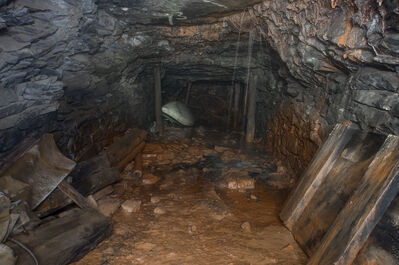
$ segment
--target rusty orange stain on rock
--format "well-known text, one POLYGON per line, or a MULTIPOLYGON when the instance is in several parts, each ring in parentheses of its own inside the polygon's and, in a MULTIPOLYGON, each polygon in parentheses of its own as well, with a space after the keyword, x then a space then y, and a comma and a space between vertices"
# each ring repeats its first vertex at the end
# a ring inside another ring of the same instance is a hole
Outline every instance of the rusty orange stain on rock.
POLYGON ((353 7, 352 9, 348 10, 347 22, 346 26, 345 33, 338 38, 337 45, 340 47, 346 46, 348 39, 349 36, 350 38, 350 33, 352 29, 352 27, 351 18, 354 13, 353 7))
POLYGON ((352 26, 352 25, 350 20, 348 20, 346 27, 345 32, 344 34, 340 36, 337 42, 337 45, 341 47, 346 45, 350 30, 351 30, 352 26))

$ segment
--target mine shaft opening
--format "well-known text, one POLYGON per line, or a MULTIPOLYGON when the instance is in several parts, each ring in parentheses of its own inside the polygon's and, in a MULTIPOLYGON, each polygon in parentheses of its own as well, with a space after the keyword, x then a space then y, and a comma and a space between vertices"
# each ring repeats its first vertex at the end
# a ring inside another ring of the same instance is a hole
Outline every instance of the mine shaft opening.
POLYGON ((398 265, 399 233, 399 173, 399 10, 398 1, 378 0, 357 1, 225 0, 114 0, 40 0, 0 0, 0 264, 12 265, 191 264, 368 265, 398 265))

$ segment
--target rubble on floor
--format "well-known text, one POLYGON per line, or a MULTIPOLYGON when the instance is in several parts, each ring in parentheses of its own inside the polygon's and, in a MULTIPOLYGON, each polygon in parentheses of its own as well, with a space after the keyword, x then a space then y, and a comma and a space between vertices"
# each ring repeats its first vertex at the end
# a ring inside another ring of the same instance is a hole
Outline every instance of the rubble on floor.
MULTIPOLYGON (((232 135, 222 139, 213 131, 178 128, 171 128, 164 138, 153 138, 146 144, 146 133, 136 129, 130 130, 123 136, 115 137, 114 141, 99 154, 78 163, 59 179, 44 196, 36 209, 32 209, 27 203, 32 194, 31 183, 22 181, 9 174, 0 174, 0 183, 7 187, 4 191, 13 200, 23 198, 22 203, 9 212, 19 215, 21 224, 12 231, 12 239, 24 244, 34 253, 41 265, 66 264, 84 258, 75 264, 213 264, 227 264, 237 262, 262 265, 266 261, 273 264, 303 264, 306 258, 289 233, 281 224, 277 216, 285 191, 274 187, 289 187, 290 183, 284 178, 270 179, 273 174, 280 174, 277 163, 257 150, 245 153, 238 150, 237 141, 232 135), (287 244, 294 246, 290 251, 280 250, 287 244), (24 234, 25 229, 29 230, 29 234, 24 234)), ((7 245, 0 245, 10 262, 18 256, 18 264, 30 264, 33 258, 12 241, 7 241, 7 245)))
MULTIPOLYGON (((281 225, 278 214, 288 191, 276 189, 275 183, 269 185, 269 173, 276 172, 277 163, 260 152, 240 153, 235 141, 229 139, 222 141, 230 143, 214 145, 206 130, 198 134, 183 128, 179 129, 173 128, 171 134, 166 133, 165 137, 150 139, 142 153, 143 176, 139 177, 134 175, 134 165, 127 166, 120 183, 114 185, 113 197, 125 201, 141 201, 140 208, 128 215, 121 207, 113 214, 114 230, 112 235, 74 265, 95 264, 216 264, 305 264, 307 259, 286 228, 281 225), (228 189, 228 180, 235 181, 234 189, 228 189)), ((278 186, 287 187, 291 184, 285 178, 278 186)))

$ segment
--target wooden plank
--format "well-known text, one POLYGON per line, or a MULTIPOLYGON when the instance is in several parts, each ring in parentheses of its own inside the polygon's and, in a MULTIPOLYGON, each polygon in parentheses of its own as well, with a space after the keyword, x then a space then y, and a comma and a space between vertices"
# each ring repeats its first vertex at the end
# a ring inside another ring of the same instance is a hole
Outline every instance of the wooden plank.
POLYGON ((308 265, 347 265, 352 263, 361 248, 397 193, 399 188, 399 136, 389 135, 381 148, 369 166, 354 194, 334 222, 325 236, 320 246, 309 260, 308 265))
POLYGON ((80 193, 64 180, 58 185, 58 189, 60 190, 67 196, 77 205, 81 208, 91 208, 91 206, 90 204, 85 197, 80 194, 80 193))
POLYGON ((155 100, 155 105, 156 125, 160 136, 164 135, 163 134, 163 126, 161 116, 161 106, 162 102, 161 97, 161 83, 160 68, 159 64, 154 67, 154 80, 155 100))
POLYGON ((248 108, 247 124, 246 129, 246 142, 249 143, 253 142, 255 135, 255 129, 256 123, 255 125, 256 105, 256 99, 257 81, 258 77, 255 73, 249 85, 249 89, 248 108))
POLYGON ((132 129, 122 136, 123 137, 114 138, 114 142, 106 148, 105 154, 106 153, 112 167, 114 167, 117 165, 129 154, 143 141, 146 139, 147 132, 139 129, 132 129))
POLYGON ((312 197, 300 216, 293 225, 291 231, 297 241, 305 252, 310 256, 320 244, 324 236, 357 187, 362 177, 373 159, 384 142, 386 136, 357 130, 353 135, 352 138, 334 164, 334 165, 317 191, 317 195, 312 197))
POLYGON ((188 82, 187 86, 187 90, 184 103, 187 105, 189 104, 190 94, 192 86, 192 82, 188 82))
POLYGON ((143 141, 129 154, 119 163, 118 163, 117 167, 120 172, 122 172, 125 167, 132 161, 133 161, 138 154, 141 153, 145 146, 145 142, 143 141))
POLYGON ((352 265, 395 265, 399 263, 399 233, 398 224, 399 202, 399 193, 392 202, 389 207, 372 232, 357 256, 352 265))
MULTIPOLYGON (((110 163, 106 155, 102 154, 82 162, 79 162, 71 173, 67 176, 68 183, 84 196, 90 195, 120 180, 120 174, 118 169, 111 167, 110 163)), ((72 203, 72 201, 62 192, 58 188, 50 194, 46 200, 35 209, 35 213, 42 217, 46 216, 72 203)))
POLYGON ((326 141, 318 152, 300 180, 297 186, 290 195, 285 203, 280 215, 280 217, 286 226, 291 230, 298 219, 302 214, 305 208, 316 193, 330 171, 333 167, 337 159, 341 154, 345 147, 352 137, 355 131, 354 127, 348 122, 344 122, 336 125, 326 141))
POLYGON ((233 108, 234 116, 234 123, 233 128, 236 129, 237 129, 238 125, 239 115, 239 105, 240 99, 241 87, 239 83, 235 83, 234 92, 234 104, 233 108))
MULTIPOLYGON (((21 242, 34 252, 38 260, 40 265, 65 265, 78 260, 91 250, 104 239, 111 234, 112 228, 112 222, 94 209, 75 209, 62 218, 58 218, 42 225, 27 234, 21 234, 13 238, 21 242)), ((32 258, 23 250, 19 247, 9 242, 6 243, 15 251, 18 256, 17 265, 32 265, 32 258)))

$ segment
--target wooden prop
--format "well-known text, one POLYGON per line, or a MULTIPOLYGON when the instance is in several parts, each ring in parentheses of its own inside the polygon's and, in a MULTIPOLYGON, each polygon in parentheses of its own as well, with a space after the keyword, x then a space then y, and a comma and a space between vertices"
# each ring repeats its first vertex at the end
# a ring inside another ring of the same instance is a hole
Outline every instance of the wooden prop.
POLYGON ((164 135, 163 134, 163 126, 161 116, 161 101, 162 103, 161 96, 161 82, 160 71, 160 67, 161 66, 157 65, 154 68, 154 80, 155 100, 155 105, 156 125, 160 136, 164 135))
POLYGON ((389 135, 381 148, 369 166, 354 194, 344 208, 340 213, 324 238, 320 246, 309 260, 308 265, 329 265, 333 264, 342 265, 351 264, 354 259, 368 237, 398 192, 399 186, 399 136, 389 135))
POLYGON ((256 99, 257 79, 258 79, 257 75, 253 75, 253 77, 249 85, 249 89, 248 108, 247 124, 246 129, 246 142, 249 143, 253 142, 255 135, 255 125, 256 105, 256 99))
POLYGON ((322 239, 339 213, 344 207, 350 197, 358 186, 359 182, 387 136, 377 134, 364 132, 357 129, 353 134, 350 140, 340 154, 336 159, 332 168, 325 176, 324 180, 317 189, 316 194, 310 199, 300 215, 292 226, 291 231, 297 240, 308 255, 311 255, 319 245, 322 239))
POLYGON ((189 104, 190 92, 191 92, 192 84, 191 82, 188 82, 187 86, 187 90, 184 103, 187 105, 189 104))
POLYGON ((234 96, 234 104, 233 108, 234 116, 234 126, 233 124, 234 129, 237 129, 238 125, 239 113, 239 106, 240 98, 241 88, 239 83, 235 83, 234 96))
POLYGON ((280 215, 280 217, 288 229, 292 230, 293 226, 300 216, 302 215, 303 211, 313 197, 317 192, 327 175, 333 167, 335 162, 351 138, 355 131, 354 127, 348 122, 337 124, 322 147, 317 153, 315 157, 301 178, 297 186, 285 203, 280 215))

